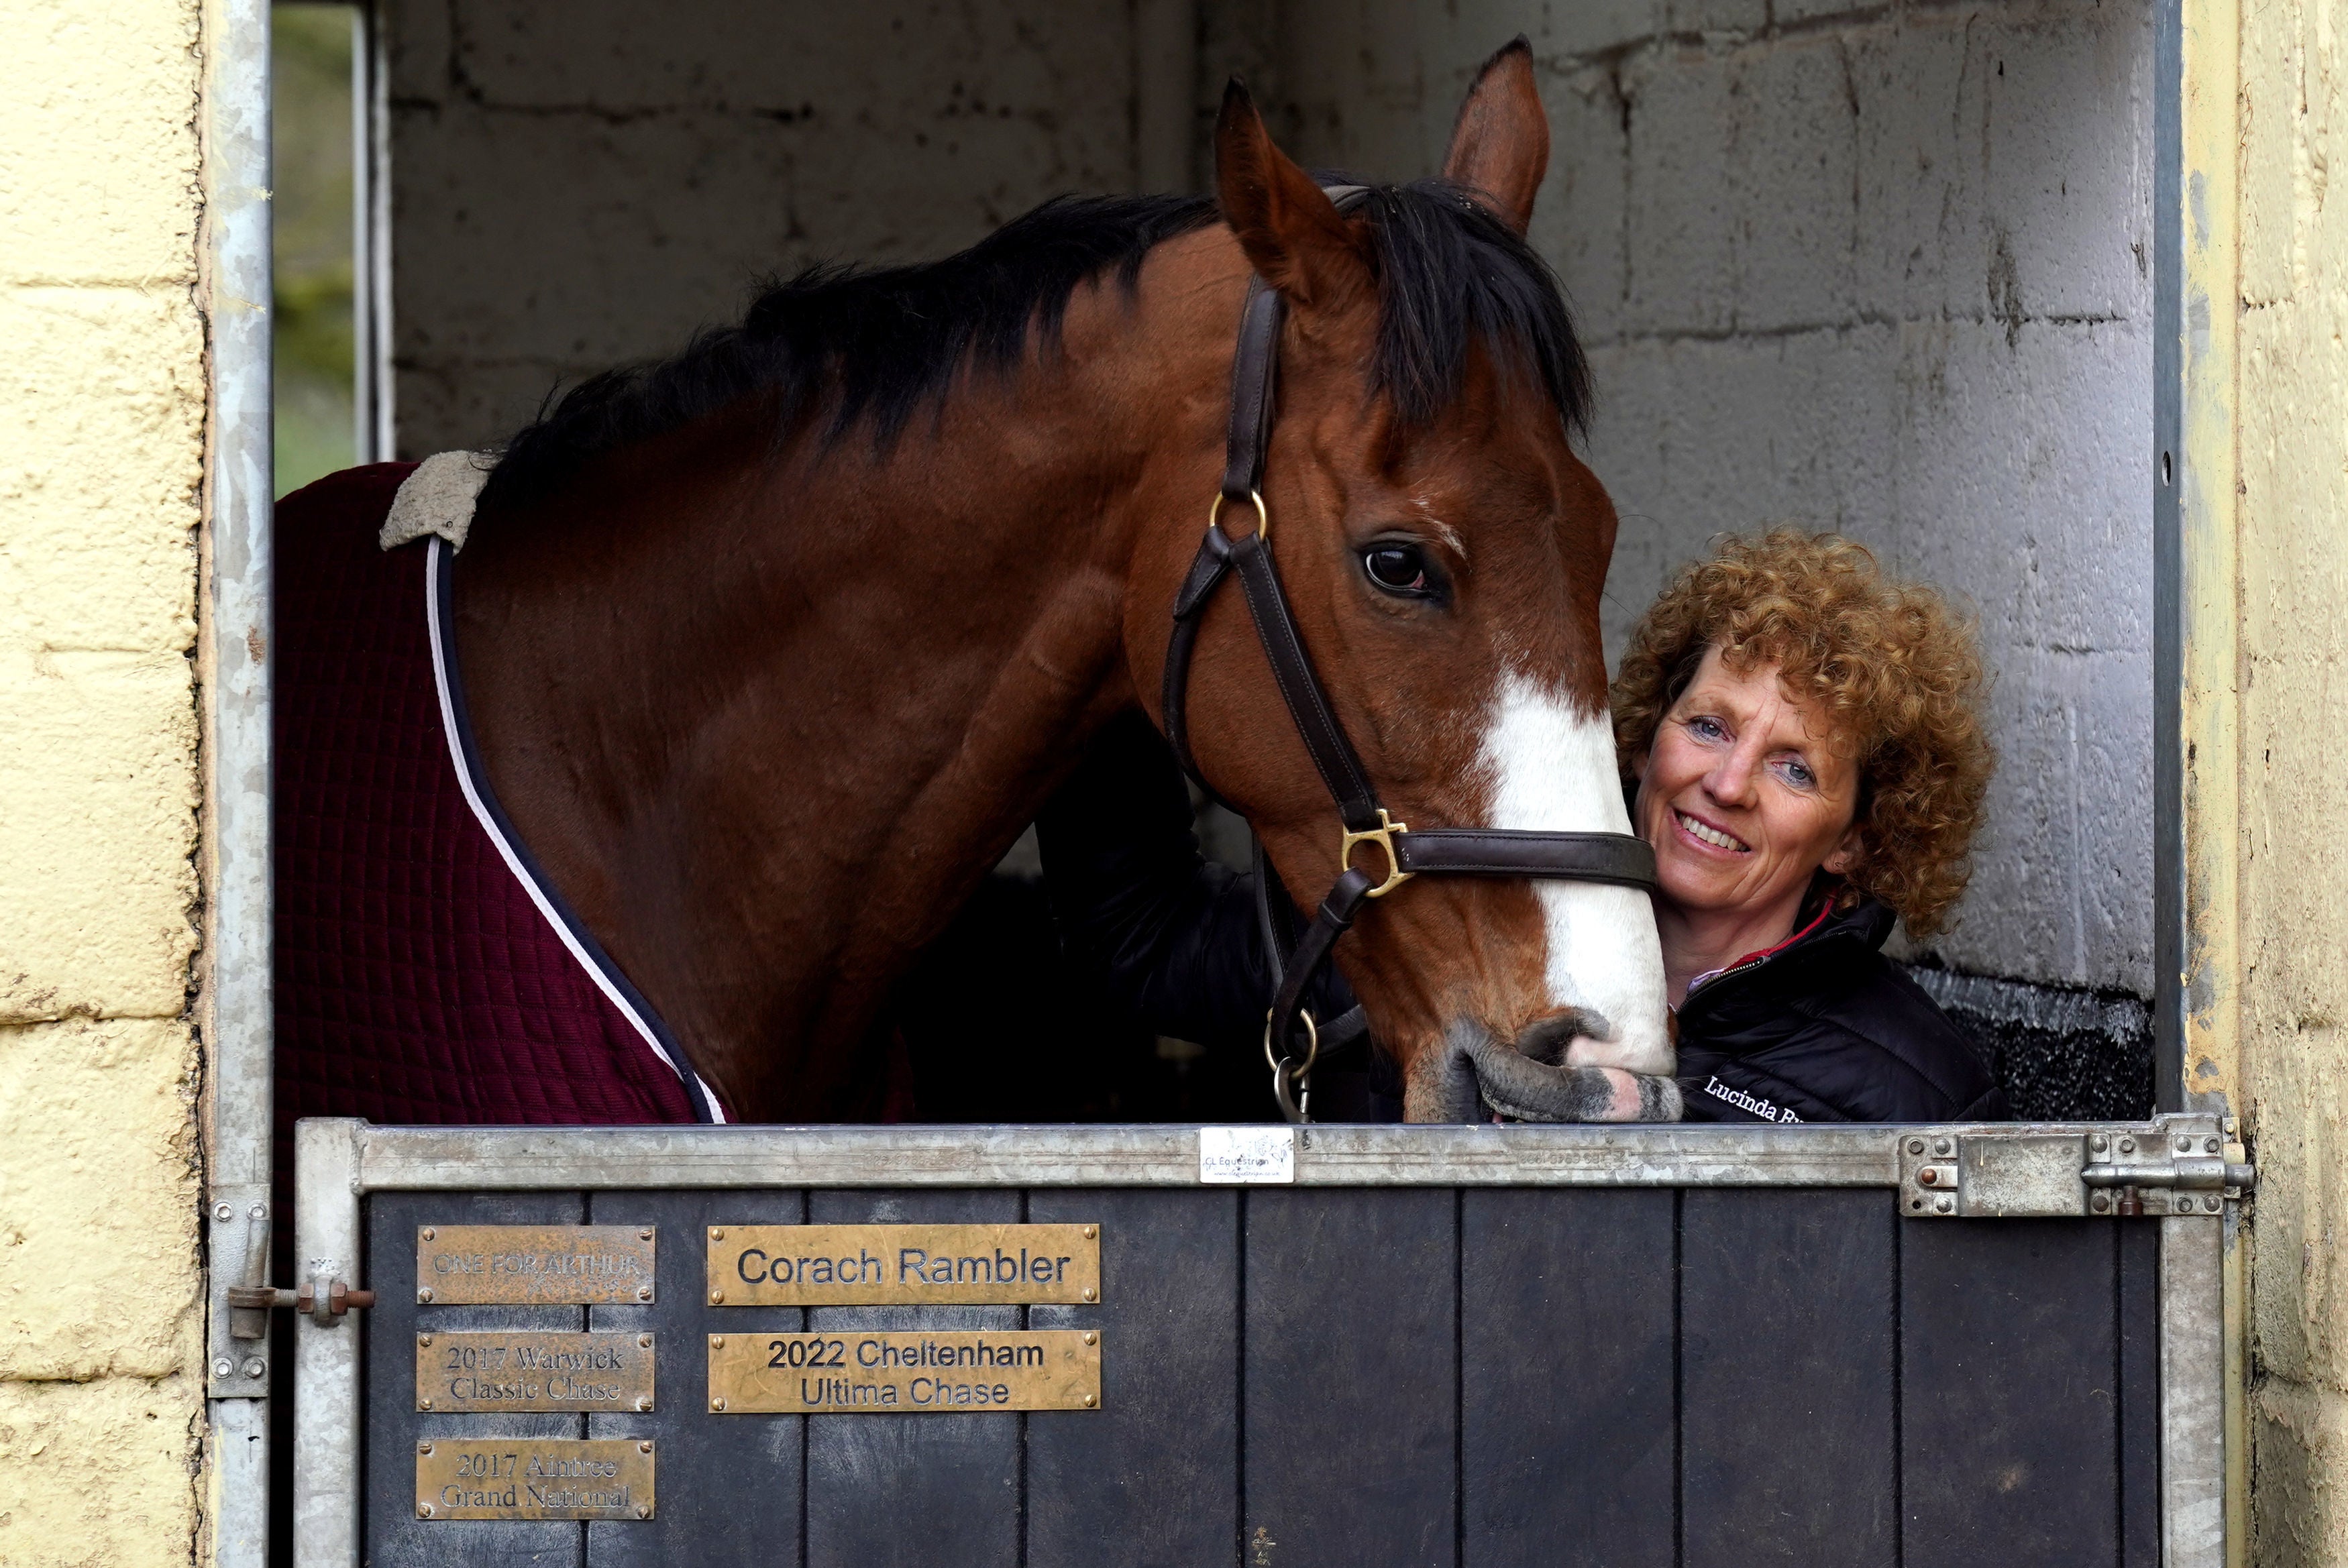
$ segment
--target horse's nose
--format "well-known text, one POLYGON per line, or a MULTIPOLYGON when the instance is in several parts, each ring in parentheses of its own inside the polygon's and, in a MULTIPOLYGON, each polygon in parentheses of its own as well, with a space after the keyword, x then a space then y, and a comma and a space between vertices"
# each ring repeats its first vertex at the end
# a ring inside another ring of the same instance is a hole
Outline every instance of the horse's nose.
POLYGON ((1601 1039, 1610 1032, 1597 1015, 1570 1011, 1537 1021, 1512 1042, 1500 1042, 1482 1025, 1467 1020, 1455 1023, 1447 1035, 1441 1098, 1447 1121, 1483 1121, 1493 1115, 1515 1121, 1567 1122, 1676 1121, 1683 1110, 1677 1082, 1666 1076, 1636 1074, 1620 1068, 1566 1064, 1575 1040, 1601 1039))

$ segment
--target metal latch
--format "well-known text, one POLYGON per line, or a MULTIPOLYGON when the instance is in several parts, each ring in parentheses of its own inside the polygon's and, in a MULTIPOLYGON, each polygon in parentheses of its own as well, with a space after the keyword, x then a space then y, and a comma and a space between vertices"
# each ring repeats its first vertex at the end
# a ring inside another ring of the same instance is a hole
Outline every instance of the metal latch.
POLYGON ((2150 1123, 2054 1130, 2030 1128, 1902 1132, 1899 1145, 1900 1213, 1910 1217, 2111 1217, 2213 1215, 2255 1184, 2255 1172, 2213 1115, 2182 1114, 2159 1117, 2150 1123))
MULTIPOLYGON (((228 1288, 228 1306, 257 1314, 287 1307, 310 1317, 322 1327, 335 1327, 350 1310, 372 1307, 376 1300, 373 1290, 349 1288, 344 1281, 320 1277, 296 1290, 267 1286, 240 1286, 228 1288)), ((258 1326, 249 1329, 242 1320, 231 1330, 237 1338, 257 1339, 266 1337, 266 1317, 257 1317, 258 1326)))

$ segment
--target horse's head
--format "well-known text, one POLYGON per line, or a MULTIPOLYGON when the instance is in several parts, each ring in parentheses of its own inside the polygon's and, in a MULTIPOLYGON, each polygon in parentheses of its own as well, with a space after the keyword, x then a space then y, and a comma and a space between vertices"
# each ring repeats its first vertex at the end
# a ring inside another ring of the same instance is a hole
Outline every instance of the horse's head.
MULTIPOLYGON (((1440 181, 1375 191, 1350 215, 1278 149, 1235 84, 1218 128, 1219 193, 1230 241, 1289 304, 1262 497, 1271 548, 1305 645, 1385 806, 1409 826, 1628 832, 1608 716, 1598 609, 1618 522, 1606 492, 1568 444, 1586 398, 1581 356, 1554 278, 1522 239, 1548 157, 1548 129, 1522 40, 1488 62, 1462 108, 1440 181)), ((1411 1120, 1458 1120, 1490 1112, 1552 1121, 1673 1112, 1671 1071, 1660 950, 1645 893, 1596 883, 1420 876, 1371 904, 1336 953, 1382 1043, 1403 1062, 1411 1120)), ((1339 822, 1237 595, 1226 594, 1202 622, 1187 705, 1191 752, 1207 781, 1248 816, 1289 888, 1309 904, 1339 875, 1339 822)), ((1163 559, 1179 568, 1210 498, 1206 491, 1163 559)), ((1354 846, 1355 865, 1383 877, 1385 856, 1375 845, 1354 846)))

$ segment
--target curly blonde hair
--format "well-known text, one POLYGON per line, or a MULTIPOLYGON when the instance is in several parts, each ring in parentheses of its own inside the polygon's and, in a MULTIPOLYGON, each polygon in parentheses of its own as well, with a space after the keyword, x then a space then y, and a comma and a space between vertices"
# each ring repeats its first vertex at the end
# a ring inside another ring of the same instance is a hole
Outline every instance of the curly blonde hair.
POLYGON ((1636 625, 1611 691, 1619 763, 1628 786, 1667 712, 1685 689, 1708 649, 1719 644, 1728 663, 1741 671, 1776 661, 1787 691, 1827 719, 1859 765, 1859 851, 1844 879, 1850 889, 1882 899, 1918 938, 1940 931, 1970 879, 1969 852, 1995 759, 1978 709, 1985 683, 1972 617, 1959 613, 1933 587, 1886 577, 1869 549, 1842 537, 1778 528, 1759 537, 1725 536, 1708 558, 1684 567, 1636 625))

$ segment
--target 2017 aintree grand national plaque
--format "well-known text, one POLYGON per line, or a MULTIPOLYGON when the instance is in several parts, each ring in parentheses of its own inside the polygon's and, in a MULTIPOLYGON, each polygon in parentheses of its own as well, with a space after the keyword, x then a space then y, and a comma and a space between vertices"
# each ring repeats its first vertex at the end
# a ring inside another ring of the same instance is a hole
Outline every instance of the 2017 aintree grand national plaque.
POLYGON ((834 1332, 750 1332, 711 1335, 708 1341, 708 1409, 716 1413, 967 1413, 1004 1410, 1083 1410, 1101 1408, 1101 1346, 1097 1330, 897 1331, 846 1329, 834 1332))
POLYGON ((579 1332, 502 1330, 473 1332, 420 1331, 417 1336, 417 1409, 439 1413, 499 1411, 651 1411, 654 1408, 654 1336, 650 1332, 579 1332))
POLYGON ((710 1226, 708 1233, 707 1301, 716 1306, 834 1306, 898 1304, 1096 1304, 1100 1298, 1099 1228, 1097 1225, 757 1225, 710 1226))
POLYGON ((642 1305, 654 1301, 655 1227, 626 1225, 422 1225, 417 1228, 417 1301, 422 1304, 642 1305))
POLYGON ((654 1442, 644 1439, 587 1440, 456 1437, 421 1440, 417 1444, 416 1508, 418 1518, 427 1520, 647 1520, 654 1515, 654 1442))

